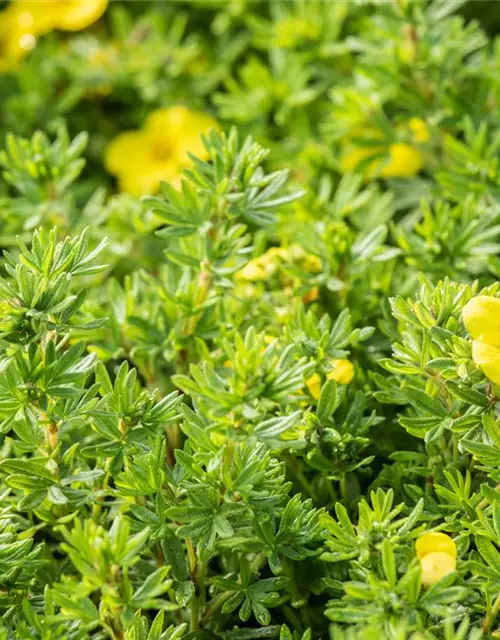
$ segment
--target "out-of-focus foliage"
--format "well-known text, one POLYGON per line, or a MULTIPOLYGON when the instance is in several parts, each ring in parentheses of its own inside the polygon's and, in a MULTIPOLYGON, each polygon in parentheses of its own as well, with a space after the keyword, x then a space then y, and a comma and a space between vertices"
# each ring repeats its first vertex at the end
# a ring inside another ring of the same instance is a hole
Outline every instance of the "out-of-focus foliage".
POLYGON ((445 0, 319 2, 312 0, 129 2, 97 0, 15 0, 0 7, 0 595, 0 640, 249 640, 268 637, 283 640, 476 640, 500 637, 500 152, 498 11, 492 3, 445 0))

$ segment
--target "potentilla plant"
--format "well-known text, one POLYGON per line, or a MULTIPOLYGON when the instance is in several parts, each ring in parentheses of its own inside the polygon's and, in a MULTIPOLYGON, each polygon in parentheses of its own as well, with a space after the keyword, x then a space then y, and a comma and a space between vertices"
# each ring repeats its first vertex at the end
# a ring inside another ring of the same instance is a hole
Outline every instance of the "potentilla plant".
POLYGON ((500 261, 498 60, 493 3, 484 17, 479 4, 457 0, 377 2, 140 2, 14 0, 0 7, 0 375, 0 640, 374 640, 475 640, 500 638, 500 261))

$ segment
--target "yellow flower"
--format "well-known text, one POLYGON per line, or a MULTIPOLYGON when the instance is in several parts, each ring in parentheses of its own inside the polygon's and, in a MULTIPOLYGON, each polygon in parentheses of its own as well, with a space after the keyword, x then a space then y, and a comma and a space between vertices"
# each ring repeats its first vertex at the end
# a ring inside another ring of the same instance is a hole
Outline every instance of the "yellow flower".
POLYGON ((434 552, 442 552, 456 558, 457 554, 456 544, 450 536, 441 532, 431 532, 420 535, 415 544, 417 556, 420 560, 427 555, 434 552))
POLYGON ((381 177, 413 177, 419 173, 423 166, 423 156, 420 150, 405 143, 396 143, 389 146, 389 161, 382 165, 380 172, 381 177))
POLYGON ((36 32, 34 29, 34 22, 33 18, 29 12, 24 12, 19 10, 19 5, 11 4, 5 10, 0 13, 0 72, 7 71, 15 69, 18 64, 36 44, 36 32))
POLYGON ((431 586, 445 576, 455 570, 457 553, 455 541, 449 536, 440 532, 430 532, 420 536, 416 542, 416 552, 421 564, 421 576, 422 584, 426 587, 431 586))
POLYGON ((354 366, 349 360, 345 359, 335 359, 330 362, 334 370, 328 373, 327 378, 329 380, 334 380, 341 384, 349 384, 352 380, 354 376, 354 366))
POLYGON ((161 181, 166 181, 179 186, 183 168, 190 165, 189 152, 201 158, 207 156, 201 140, 201 135, 216 127, 216 122, 204 113, 192 111, 182 105, 156 110, 149 115, 142 129, 119 134, 105 149, 105 163, 107 170, 118 178, 120 190, 136 195, 156 192, 161 181))
POLYGON ((306 380, 306 385, 310 393, 315 400, 319 399, 321 391, 321 379, 318 373, 314 373, 311 377, 306 380))
POLYGON ((46 33, 55 29, 70 31, 78 31, 86 28, 99 19, 104 13, 108 4, 108 0, 18 0, 12 4, 19 13, 23 15, 25 21, 30 21, 35 34, 46 33))
POLYGON ((279 267, 281 260, 286 256, 286 251, 283 249, 272 247, 263 254, 251 260, 239 271, 235 275, 236 280, 252 282, 266 280, 270 277, 275 274, 279 267))
POLYGON ((17 0, 0 13, 0 71, 6 71, 15 68, 25 55, 35 46, 38 36, 56 29, 77 31, 85 28, 101 17, 107 7, 108 1, 104 0, 17 0))
MULTIPOLYGON (((333 368, 327 375, 327 380, 334 380, 341 384, 348 384, 352 381, 354 374, 354 367, 350 361, 346 359, 335 359, 330 362, 333 368)), ((306 380, 306 385, 310 393, 315 400, 319 399, 321 391, 321 378, 318 373, 314 373, 311 377, 306 380)))
POLYGON ((472 356, 475 363, 492 382, 496 384, 500 384, 500 348, 487 343, 474 340, 472 343, 472 356))
POLYGON ((396 143, 388 146, 387 150, 382 147, 355 148, 342 154, 340 161, 342 173, 355 171, 362 161, 372 158, 365 166, 364 172, 365 178, 370 179, 378 176, 390 178, 391 177, 412 177, 418 174, 423 166, 423 157, 420 150, 406 143, 396 143), (385 152, 385 157, 376 157, 385 152))
POLYGON ((479 295, 471 299, 465 306, 462 311, 462 315, 465 327, 474 340, 480 341, 496 347, 500 347, 500 299, 492 296, 479 295))
POLYGON ((431 586, 442 578, 455 570, 456 566, 456 559, 444 552, 433 552, 421 559, 421 580, 424 587, 429 587, 431 586))
POLYGON ((462 311, 462 315, 465 327, 473 338, 472 347, 472 357, 475 363, 492 382, 500 385, 500 299, 492 296, 479 295, 473 298, 466 304, 462 311))
MULTIPOLYGON (((384 144, 381 133, 369 126, 363 129, 356 127, 344 141, 343 148, 340 158, 340 168, 343 173, 358 170, 359 165, 363 163, 363 173, 366 179, 371 179, 378 176, 387 178, 396 177, 406 178, 416 176, 423 167, 423 154, 418 147, 406 142, 397 142, 390 144, 384 144), (355 144, 355 137, 364 138, 372 144, 366 147, 360 147, 355 144), (373 140, 378 141, 380 139, 382 143, 373 145, 373 140)), ((430 136, 425 122, 419 118, 411 118, 407 123, 405 128, 409 131, 414 142, 419 143, 426 142, 430 136)))

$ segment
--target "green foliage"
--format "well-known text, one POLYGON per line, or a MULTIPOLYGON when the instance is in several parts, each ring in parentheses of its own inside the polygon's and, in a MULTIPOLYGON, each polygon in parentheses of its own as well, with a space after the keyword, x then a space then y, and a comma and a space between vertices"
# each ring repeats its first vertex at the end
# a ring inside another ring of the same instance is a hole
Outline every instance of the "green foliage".
MULTIPOLYGON (((31 52, 23 51, 16 65, 6 54, 29 22, 7 22, 13 1, 0 15, 0 373, 0 640, 250 640, 262 638, 285 640, 492 640, 500 635, 500 388, 474 349, 488 336, 471 334, 464 323, 463 307, 477 295, 499 297, 500 259, 498 68, 500 57, 494 11, 463 0, 374 2, 258 1, 113 2, 89 28, 52 26, 49 2, 31 52), (134 175, 166 179, 141 197, 117 191, 106 149, 123 131, 142 131, 149 114, 178 105, 210 116, 218 126, 200 137, 187 126, 166 126, 165 139, 148 139, 120 156, 134 175), (414 542, 428 531, 451 535, 458 550, 455 569, 429 582, 414 542), (179 144, 179 175, 163 155, 179 144)), ((491 316, 491 332, 498 332, 500 318, 491 316)), ((498 371, 498 345, 489 345, 498 371)))

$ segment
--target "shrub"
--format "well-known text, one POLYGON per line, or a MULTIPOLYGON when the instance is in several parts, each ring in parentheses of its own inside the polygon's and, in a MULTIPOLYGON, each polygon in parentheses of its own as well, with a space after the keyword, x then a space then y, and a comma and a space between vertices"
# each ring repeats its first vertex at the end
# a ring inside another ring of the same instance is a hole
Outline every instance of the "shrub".
POLYGON ((142 3, 14 0, 0 12, 1 169, 0 196, 0 639, 189 640, 313 639, 476 640, 500 636, 500 243, 497 19, 480 5, 456 0, 329 3, 308 1, 142 3))

